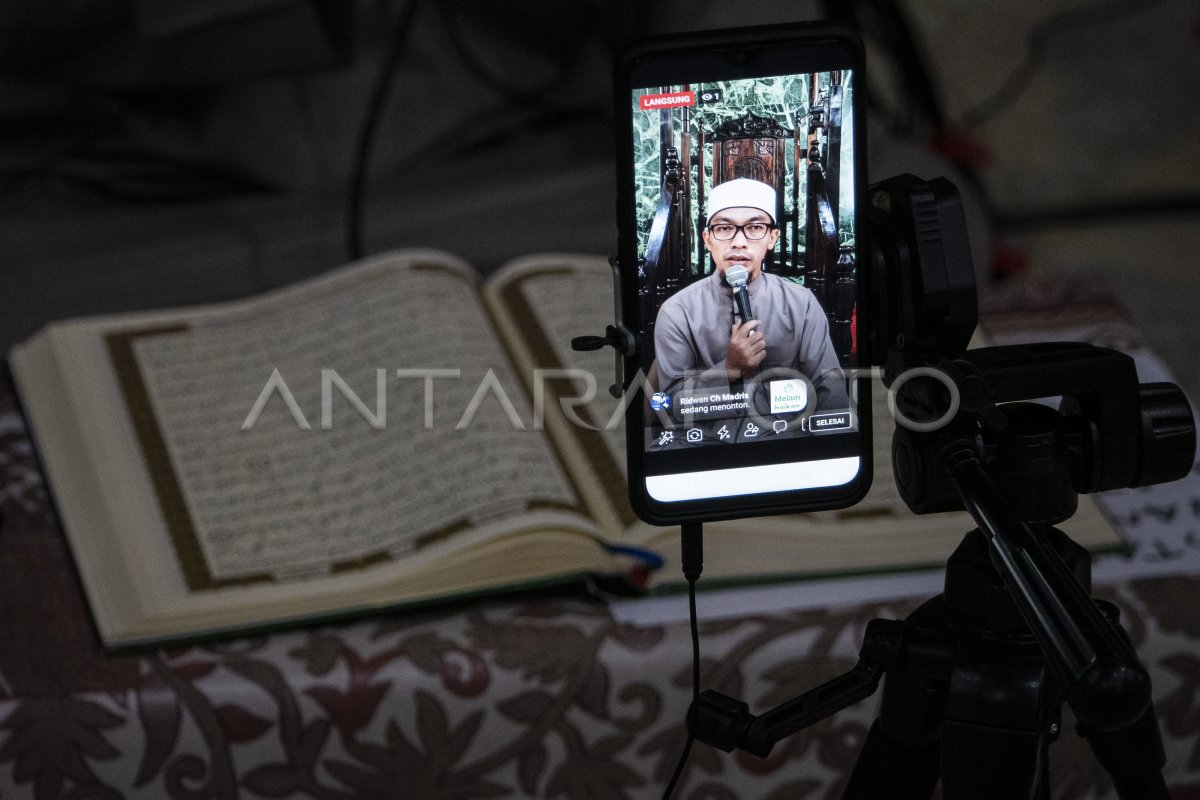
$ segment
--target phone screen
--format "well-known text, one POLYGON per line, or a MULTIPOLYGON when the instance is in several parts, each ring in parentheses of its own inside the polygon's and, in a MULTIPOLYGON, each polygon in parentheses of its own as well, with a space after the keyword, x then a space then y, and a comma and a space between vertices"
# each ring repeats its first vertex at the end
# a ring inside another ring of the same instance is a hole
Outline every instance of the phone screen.
POLYGON ((645 399, 627 441, 641 455, 631 459, 634 502, 658 517, 768 513, 785 508, 831 507, 857 501, 869 481, 869 414, 859 417, 864 398, 857 381, 861 319, 859 207, 862 169, 861 70, 853 48, 826 37, 786 42, 744 42, 645 55, 630 68, 625 100, 628 139, 623 211, 623 260, 637 267, 624 270, 626 323, 640 336, 639 374, 645 399))

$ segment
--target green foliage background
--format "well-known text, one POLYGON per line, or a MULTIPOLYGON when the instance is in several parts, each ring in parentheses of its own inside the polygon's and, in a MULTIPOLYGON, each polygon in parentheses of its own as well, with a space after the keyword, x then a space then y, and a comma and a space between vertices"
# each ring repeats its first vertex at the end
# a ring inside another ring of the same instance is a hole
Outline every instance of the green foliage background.
MULTIPOLYGON (((798 125, 806 136, 809 107, 809 74, 801 74, 697 84, 688 87, 696 91, 719 89, 723 97, 719 102, 693 105, 687 133, 691 138, 690 150, 697 152, 699 131, 705 130, 706 140, 720 123, 743 116, 747 110, 776 121, 787 131, 794 131, 798 125)), ((642 111, 639 106, 640 95, 683 90, 680 86, 635 89, 632 97, 635 198, 639 228, 639 254, 645 253, 650 228, 661 193, 661 139, 660 111, 642 111)), ((854 119, 852 114, 854 85, 852 74, 844 72, 839 230, 843 246, 853 244, 854 119)), ((796 171, 790 144, 786 150, 784 212, 792 212, 791 200, 796 171)), ((713 153, 712 144, 705 144, 703 182, 707 192, 711 190, 713 153)), ((673 108, 674 144, 681 142, 682 111, 673 108)), ((695 171, 693 167, 692 208, 697 209, 695 171)), ((801 220, 804 213, 805 195, 802 183, 799 196, 801 220)), ((830 73, 818 73, 821 88, 828 86, 830 73)), ((803 225, 798 232, 801 246, 805 243, 803 225)), ((701 244, 697 240, 693 263, 697 261, 701 244)))

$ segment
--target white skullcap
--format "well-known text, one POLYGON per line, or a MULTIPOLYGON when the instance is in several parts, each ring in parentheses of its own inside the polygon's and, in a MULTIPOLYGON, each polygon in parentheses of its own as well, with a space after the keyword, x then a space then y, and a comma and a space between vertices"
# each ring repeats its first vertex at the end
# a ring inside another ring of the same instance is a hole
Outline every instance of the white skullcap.
POLYGON ((712 190, 709 197, 708 223, 716 214, 727 209, 744 207, 762 210, 775 222, 776 204, 776 192, 769 184, 747 178, 737 178, 717 185, 712 190))

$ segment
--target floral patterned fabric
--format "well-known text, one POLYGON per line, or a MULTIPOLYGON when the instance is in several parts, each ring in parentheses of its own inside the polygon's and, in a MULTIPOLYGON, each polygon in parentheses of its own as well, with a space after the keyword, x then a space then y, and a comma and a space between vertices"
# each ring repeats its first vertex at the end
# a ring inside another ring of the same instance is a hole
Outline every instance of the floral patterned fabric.
MULTIPOLYGON (((617 623, 601 600, 565 591, 502 598, 206 645, 121 656, 101 654, 19 410, 7 385, 0 393, 0 761, 0 798, 64 798, 402 798, 464 800, 471 798, 556 798, 610 800, 660 797, 684 744, 683 720, 691 695, 691 647, 687 624, 638 627, 617 623)), ((920 602, 913 601, 786 612, 701 624, 702 684, 744 699, 759 712, 853 667, 868 619, 902 618, 920 602)), ((1120 607, 1122 620, 1150 673, 1168 760, 1166 774, 1176 800, 1200 796, 1200 577, 1188 574, 1120 582, 1097 591, 1120 607)), ((878 694, 780 743, 766 760, 695 745, 675 796, 687 800, 839 798, 878 705, 878 694)), ((1115 798, 1108 777, 1069 723, 1051 751, 1055 798, 1115 798)), ((1181 510, 1178 525, 1200 526, 1200 506, 1181 510)))

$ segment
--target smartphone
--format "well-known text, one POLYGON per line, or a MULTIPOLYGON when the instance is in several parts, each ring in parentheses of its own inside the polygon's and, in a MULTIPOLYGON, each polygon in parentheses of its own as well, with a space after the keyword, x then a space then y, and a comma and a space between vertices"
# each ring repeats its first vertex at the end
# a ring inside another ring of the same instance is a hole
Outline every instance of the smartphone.
POLYGON ((870 387, 864 370, 868 327, 865 278, 865 85, 862 41, 846 26, 823 22, 681 35, 638 42, 624 53, 616 67, 619 264, 622 323, 637 336, 636 352, 626 358, 628 475, 631 503, 642 520, 666 524, 844 507, 861 500, 871 482, 870 387))

